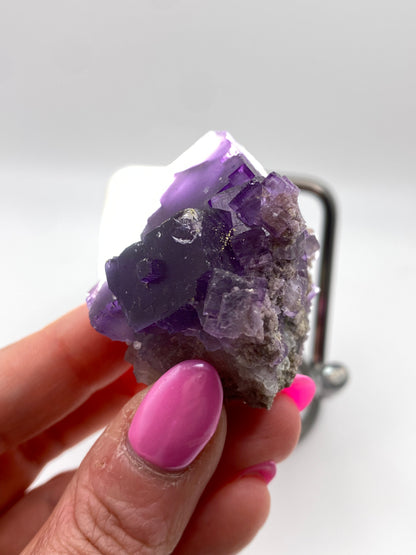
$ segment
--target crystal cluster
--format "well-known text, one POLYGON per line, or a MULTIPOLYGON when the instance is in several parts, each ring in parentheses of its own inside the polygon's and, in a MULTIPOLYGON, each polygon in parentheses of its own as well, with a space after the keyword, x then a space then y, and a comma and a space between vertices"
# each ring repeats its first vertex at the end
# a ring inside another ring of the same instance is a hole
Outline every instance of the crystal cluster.
POLYGON ((137 380, 150 384, 173 365, 183 360, 195 358, 206 360, 218 368, 227 397, 242 399, 253 406, 270 408, 276 392, 290 384, 301 362, 303 344, 308 331, 308 314, 314 290, 309 273, 310 264, 318 247, 317 239, 307 229, 298 205, 298 189, 290 180, 273 172, 268 175, 226 132, 208 135, 214 146, 208 156, 186 169, 175 173, 172 183, 161 199, 161 206, 150 218, 140 240, 106 263, 107 282, 97 285, 87 297, 91 323, 97 330, 115 340, 125 341, 129 346, 125 357, 134 365, 137 380))

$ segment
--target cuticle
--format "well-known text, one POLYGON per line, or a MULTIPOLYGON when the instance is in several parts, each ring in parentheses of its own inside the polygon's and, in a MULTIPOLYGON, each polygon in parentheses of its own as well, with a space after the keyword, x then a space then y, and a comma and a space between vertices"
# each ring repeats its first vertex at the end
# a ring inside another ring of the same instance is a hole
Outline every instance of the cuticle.
POLYGON ((146 472, 150 475, 162 477, 165 481, 169 480, 172 484, 178 482, 184 475, 183 470, 166 470, 159 467, 148 461, 136 453, 131 444, 127 436, 126 435, 123 444, 124 450, 123 454, 127 456, 131 462, 138 470, 146 472))

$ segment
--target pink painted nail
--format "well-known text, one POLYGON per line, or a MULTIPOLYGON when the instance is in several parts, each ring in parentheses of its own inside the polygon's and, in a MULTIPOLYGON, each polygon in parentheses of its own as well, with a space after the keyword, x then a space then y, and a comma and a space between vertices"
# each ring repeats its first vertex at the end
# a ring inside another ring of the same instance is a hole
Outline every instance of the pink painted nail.
POLYGON ((316 386, 314 381, 308 376, 301 374, 297 374, 294 380, 290 386, 282 390, 280 393, 288 396, 292 398, 296 405, 299 411, 301 411, 309 405, 313 398, 316 390, 316 386))
POLYGON ((180 470, 189 465, 203 449, 215 432, 221 413, 223 397, 222 385, 216 370, 209 364, 200 360, 189 360, 177 364, 164 374, 153 386, 143 400, 132 420, 128 434, 128 438, 133 449, 140 457, 165 470, 180 470))
POLYGON ((267 484, 269 484, 276 474, 276 464, 272 461, 267 461, 262 463, 254 465, 243 470, 238 476, 239 478, 248 477, 257 477, 263 480, 267 484))

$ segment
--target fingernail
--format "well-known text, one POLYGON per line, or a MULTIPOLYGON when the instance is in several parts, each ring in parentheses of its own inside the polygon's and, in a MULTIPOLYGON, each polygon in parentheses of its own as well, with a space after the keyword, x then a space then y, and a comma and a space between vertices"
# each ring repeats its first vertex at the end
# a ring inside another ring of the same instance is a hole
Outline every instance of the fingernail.
POLYGON ((282 390, 280 393, 288 396, 293 399, 299 411, 301 411, 307 407, 311 402, 314 396, 316 390, 316 386, 314 381, 308 376, 301 374, 297 374, 294 380, 290 386, 282 390))
POLYGON ((145 460, 165 470, 180 470, 189 465, 203 449, 215 432, 221 413, 223 398, 222 384, 216 371, 209 363, 198 360, 190 360, 179 363, 164 374, 152 387, 143 400, 132 420, 128 434, 129 442, 136 453, 145 460))
POLYGON ((262 463, 254 465, 243 470, 238 476, 239 478, 248 477, 257 477, 263 480, 267 484, 269 484, 276 474, 276 464, 272 461, 267 461, 262 463))

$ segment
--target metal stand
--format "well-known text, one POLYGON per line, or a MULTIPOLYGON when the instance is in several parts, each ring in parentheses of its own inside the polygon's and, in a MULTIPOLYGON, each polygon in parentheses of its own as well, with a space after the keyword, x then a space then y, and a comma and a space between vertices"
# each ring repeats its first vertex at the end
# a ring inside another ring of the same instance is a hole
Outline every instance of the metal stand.
POLYGON ((317 417, 322 399, 331 395, 344 386, 348 379, 348 372, 345 366, 339 363, 333 363, 325 362, 325 350, 330 288, 331 282, 333 255, 336 221, 336 206, 332 196, 325 186, 315 180, 297 176, 289 177, 301 190, 312 194, 319 199, 322 205, 324 214, 323 231, 319 262, 319 274, 318 283, 320 290, 315 320, 312 326, 313 353, 311 361, 303 361, 301 372, 308 375, 314 379, 317 388, 314 400, 302 413, 302 437, 307 434, 317 417))

